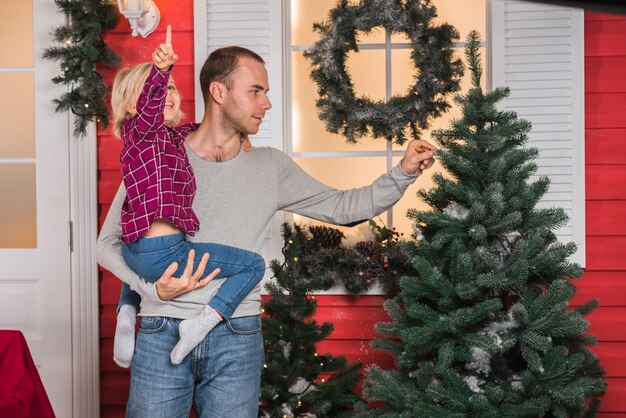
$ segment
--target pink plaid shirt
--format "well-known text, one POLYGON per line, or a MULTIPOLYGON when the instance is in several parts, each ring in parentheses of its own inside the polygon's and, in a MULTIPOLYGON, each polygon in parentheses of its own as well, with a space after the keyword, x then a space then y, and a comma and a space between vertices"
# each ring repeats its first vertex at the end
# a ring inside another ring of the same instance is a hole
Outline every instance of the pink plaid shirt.
POLYGON ((164 125, 164 111, 167 92, 167 84, 171 70, 165 73, 153 66, 136 105, 137 116, 124 122, 121 133, 124 144, 120 159, 123 165, 122 169, 126 195, 121 214, 122 240, 127 244, 145 235, 156 219, 163 219, 171 221, 192 237, 199 226, 199 221, 192 209, 192 204, 196 189, 194 174, 186 153, 184 141, 187 135, 197 129, 198 124, 190 123, 171 128, 164 125))

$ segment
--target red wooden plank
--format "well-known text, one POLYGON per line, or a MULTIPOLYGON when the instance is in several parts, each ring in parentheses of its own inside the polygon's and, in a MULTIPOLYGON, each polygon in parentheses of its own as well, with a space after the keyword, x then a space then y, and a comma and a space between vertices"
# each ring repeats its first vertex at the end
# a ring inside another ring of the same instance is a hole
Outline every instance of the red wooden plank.
POLYGON ((589 21, 585 22, 585 56, 598 55, 626 55, 626 45, 623 36, 626 31, 626 20, 618 19, 614 20, 603 20, 589 21))
POLYGON ((98 141, 98 166, 100 170, 121 170, 120 156, 123 146, 123 142, 118 138, 111 135, 103 135, 105 134, 99 136, 98 141))
MULTIPOLYGON (((585 164, 626 164, 626 129, 586 129, 585 134, 585 164)), ((623 66, 626 70, 626 61, 623 66)), ((626 80, 626 72, 623 79, 626 80)))
POLYGON ((388 322, 390 318, 385 311, 377 307, 355 307, 348 309, 341 307, 318 307, 317 311, 314 317, 318 323, 329 322, 334 323, 334 329, 329 338, 332 339, 346 339, 351 340, 370 339, 376 336, 373 328, 375 323, 383 321, 388 322))
POLYGON ((626 307, 600 307, 585 318, 590 322, 589 333, 595 336, 599 341, 606 342, 626 342, 626 307))
POLYGON ((597 299, 601 307, 621 306, 625 306, 626 296, 626 271, 608 272, 603 271, 599 272, 590 271, 586 271, 583 280, 576 280, 573 282, 577 287, 578 291, 572 300, 572 305, 579 305, 592 299, 597 299))
POLYGON ((613 199, 622 200, 626 199, 626 163, 619 165, 588 165, 585 170, 586 178, 586 200, 611 200, 613 199))
POLYGON ((116 318, 116 306, 112 305, 101 305, 99 322, 100 330, 100 338, 113 338, 115 332, 116 318))
POLYGON ((98 181, 98 203, 105 204, 109 204, 112 202, 115 195, 121 183, 122 179, 122 175, 121 171, 117 170, 107 170, 100 172, 100 177, 98 181))
POLYGON ((626 117, 624 113, 624 103, 626 103, 626 93, 620 92, 615 93, 585 93, 585 124, 586 128, 622 128, 626 127, 626 117))
POLYGON ((626 19, 626 16, 622 14, 612 13, 608 13, 595 11, 585 10, 584 19, 585 23, 589 21, 606 20, 622 20, 626 19))
POLYGON ((102 278, 100 284, 100 305, 108 305, 117 306, 119 300, 122 282, 122 281, 108 271, 102 271, 102 278))
POLYGON ((384 368, 390 368, 394 367, 394 362, 393 358, 390 354, 383 351, 372 349, 370 340, 324 340, 317 344, 317 353, 322 354, 330 353, 335 356, 344 356, 349 363, 360 362, 364 368, 372 364, 376 364, 384 368))
POLYGON ((620 55, 616 56, 585 56, 585 93, 614 92, 622 92, 626 91, 626 55, 620 55))
POLYGON ((625 402, 626 396, 626 379, 622 378, 608 378, 608 389, 606 395, 603 397, 600 410, 603 412, 614 412, 623 413, 626 408, 625 402))
POLYGON ((100 230, 108 212, 110 208, 110 204, 102 204, 98 206, 100 206, 99 213, 99 230, 100 230))
POLYGON ((386 298, 384 296, 376 295, 366 295, 355 297, 348 295, 314 295, 317 301, 318 307, 324 306, 327 307, 369 307, 381 307, 386 298))
POLYGON ((586 236, 626 235, 626 200, 590 200, 586 202, 586 236))
POLYGON ((626 241, 626 237, 621 236, 609 237, 592 237, 587 237, 586 248, 587 270, 606 271, 622 271, 626 270, 626 241))
POLYGON ((115 406, 103 405, 101 404, 100 414, 100 418, 125 418, 125 406, 115 406))
MULTIPOLYGON (((157 45, 165 39, 164 33, 154 33, 145 39, 140 36, 134 37, 125 32, 121 33, 117 32, 107 32, 104 37, 105 42, 113 47, 120 56, 121 60, 121 66, 133 65, 139 63, 151 61, 151 55, 157 45)), ((192 31, 173 32, 172 39, 175 50, 179 57, 176 65, 194 65, 194 43, 192 31)), ((165 25, 162 29, 165 30, 165 25)))
POLYGON ((128 373, 124 371, 120 372, 107 372, 101 374, 101 386, 100 390, 101 404, 106 405, 116 405, 121 406, 126 405, 128 399, 130 379, 128 373))
POLYGON ((597 355, 606 372, 608 377, 626 377, 626 356, 623 354, 626 353, 626 343, 622 342, 600 342, 591 348, 593 352, 597 355))

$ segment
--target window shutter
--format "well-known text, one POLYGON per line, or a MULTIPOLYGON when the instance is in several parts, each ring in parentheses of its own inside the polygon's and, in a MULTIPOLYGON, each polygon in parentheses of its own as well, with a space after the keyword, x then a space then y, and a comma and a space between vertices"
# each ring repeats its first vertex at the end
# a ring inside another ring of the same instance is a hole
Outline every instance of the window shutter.
POLYGON ((540 203, 538 207, 562 207, 570 217, 568 224, 556 231, 560 240, 564 242, 574 241, 578 246, 578 251, 571 259, 584 267, 585 256, 584 105, 584 23, 582 10, 538 3, 513 0, 493 0, 489 11, 492 33, 489 40, 491 65, 490 87, 508 86, 512 94, 502 103, 505 109, 517 112, 518 116, 532 122, 532 130, 529 136, 529 145, 539 149, 538 175, 547 175, 551 181, 550 188, 540 203))

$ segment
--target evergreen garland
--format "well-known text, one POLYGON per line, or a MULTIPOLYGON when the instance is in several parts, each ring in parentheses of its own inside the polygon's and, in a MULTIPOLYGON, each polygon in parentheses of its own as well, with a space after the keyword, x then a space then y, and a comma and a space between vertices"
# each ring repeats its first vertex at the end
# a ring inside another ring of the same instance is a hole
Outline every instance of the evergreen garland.
POLYGON ((55 28, 52 34, 54 40, 61 45, 48 48, 43 53, 44 58, 61 62, 60 66, 63 74, 52 79, 52 83, 67 85, 70 89, 59 98, 54 100, 56 112, 71 111, 76 117, 74 123, 74 135, 84 137, 89 123, 96 119, 101 125, 103 129, 107 127, 109 114, 108 107, 104 100, 109 90, 95 66, 117 67, 120 62, 119 56, 108 48, 102 37, 103 33, 116 27, 118 22, 117 7, 108 0, 54 0, 57 7, 65 14, 67 21, 65 25, 55 28))
POLYGON ((461 59, 453 60, 453 40, 460 38, 456 29, 448 24, 434 25, 433 20, 436 16, 436 8, 427 0, 363 0, 355 5, 345 0, 340 0, 330 13, 328 22, 314 24, 314 29, 320 33, 320 39, 303 54, 311 61, 311 78, 317 83, 319 98, 316 102, 320 118, 326 123, 327 130, 333 133, 340 133, 353 143, 370 131, 374 138, 383 137, 402 145, 406 140, 406 128, 410 127, 412 138, 418 138, 421 130, 429 128, 430 118, 439 116, 450 107, 445 96, 459 89, 459 81, 463 72, 461 59), (415 82, 404 96, 394 96, 385 101, 372 101, 365 97, 355 97, 354 87, 346 68, 346 54, 350 51, 358 52, 357 30, 369 33, 373 28, 383 26, 387 31, 406 34, 411 43, 411 59, 416 69, 415 82))

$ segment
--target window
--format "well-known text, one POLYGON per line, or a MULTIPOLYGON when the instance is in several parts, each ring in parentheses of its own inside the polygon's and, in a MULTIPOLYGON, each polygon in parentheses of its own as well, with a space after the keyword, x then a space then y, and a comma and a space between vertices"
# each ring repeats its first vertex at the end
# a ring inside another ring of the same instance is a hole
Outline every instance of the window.
MULTIPOLYGON (((313 23, 326 20, 329 12, 336 4, 335 0, 292 0, 288 2, 289 30, 287 35, 290 47, 290 92, 291 103, 284 106, 291 111, 291 116, 287 118, 287 149, 297 162, 312 176, 329 185, 342 189, 366 185, 398 163, 404 153, 404 147, 389 143, 383 139, 361 138, 358 144, 349 144, 342 136, 327 132, 324 123, 318 118, 315 103, 317 96, 317 87, 309 75, 309 62, 303 55, 304 51, 318 39, 318 34, 313 31, 313 23)), ((367 34, 359 34, 359 52, 348 54, 347 68, 355 87, 356 94, 368 96, 371 100, 384 100, 394 94, 403 95, 412 82, 415 71, 409 57, 410 52, 408 39, 402 34, 385 34, 384 28, 380 27, 367 34)), ((462 59, 465 38, 471 30, 479 31, 483 40, 486 36, 486 0, 475 0, 462 2, 432 1, 438 12, 436 23, 446 22, 455 26, 461 35, 456 45, 456 55, 462 59)), ((433 185, 427 174, 413 184, 391 211, 382 215, 378 221, 409 235, 412 229, 410 220, 405 215, 408 208, 428 208, 415 196, 418 190, 433 185)), ((434 120, 432 129, 447 127, 451 118, 460 116, 459 112, 450 95, 449 102, 453 107, 445 115, 434 120)), ((359 228, 341 228, 346 236, 361 237, 367 224, 359 228)), ((295 215, 293 220, 300 223, 320 223, 295 215)), ((461 85, 462 91, 469 87, 470 80, 466 74, 461 85)), ((429 131, 423 133, 422 138, 432 142, 429 131)), ((443 171, 437 164, 432 171, 443 171)), ((485 62, 486 52, 484 47, 481 53, 485 62)), ((486 86, 486 76, 482 82, 486 86)))

